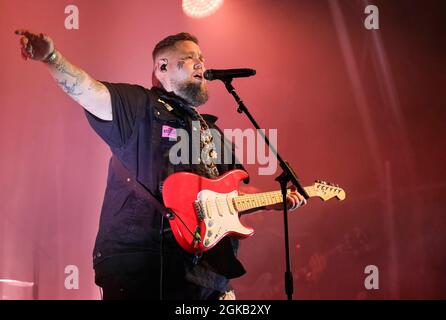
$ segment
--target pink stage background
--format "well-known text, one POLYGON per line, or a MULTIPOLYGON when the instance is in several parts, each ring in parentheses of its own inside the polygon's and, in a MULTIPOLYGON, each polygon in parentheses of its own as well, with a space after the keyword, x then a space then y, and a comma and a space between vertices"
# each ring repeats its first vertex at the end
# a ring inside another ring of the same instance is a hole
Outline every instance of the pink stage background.
MULTIPOLYGON (((364 26, 366 1, 309 1, 227 0, 218 12, 207 18, 191 19, 182 12, 181 1, 110 0, 98 1, 77 0, 73 1, 47 0, 28 1, 0 0, 0 279, 11 279, 36 283, 32 296, 37 299, 100 299, 99 290, 94 284, 91 254, 96 234, 106 179, 109 149, 90 128, 80 107, 59 89, 41 63, 23 61, 20 56, 18 37, 12 32, 19 27, 49 34, 55 41, 56 46, 69 60, 100 80, 135 83, 151 87, 151 51, 156 42, 170 34, 187 31, 199 37, 208 68, 252 67, 258 71, 256 77, 234 80, 234 86, 262 127, 278 129, 278 149, 296 170, 305 186, 317 179, 336 182, 347 191, 345 202, 310 200, 308 206, 290 215, 290 241, 293 273, 308 264, 311 254, 325 254, 327 265, 316 284, 295 280, 295 299, 403 299, 446 298, 446 231, 445 200, 446 184, 446 137, 444 130, 446 119, 446 88, 444 1, 372 1, 379 8, 380 30, 367 30, 364 26), (65 30, 65 7, 71 3, 79 8, 80 30, 65 30), (375 264, 379 271, 379 290, 367 290, 364 286, 364 267, 375 264), (79 289, 65 289, 65 268, 71 264, 79 268, 79 289), (359 233, 364 240, 338 251, 346 236, 359 233)), ((239 299, 284 299, 283 286, 284 260, 281 213, 269 212, 245 217, 244 222, 256 229, 256 235, 242 242, 240 257, 249 273, 233 282, 239 299)), ((209 83, 211 98, 201 111, 218 115, 221 128, 249 128, 251 124, 236 111, 235 103, 219 81, 209 83)), ((275 176, 258 176, 256 165, 247 165, 254 185, 264 191, 276 189, 275 176)))

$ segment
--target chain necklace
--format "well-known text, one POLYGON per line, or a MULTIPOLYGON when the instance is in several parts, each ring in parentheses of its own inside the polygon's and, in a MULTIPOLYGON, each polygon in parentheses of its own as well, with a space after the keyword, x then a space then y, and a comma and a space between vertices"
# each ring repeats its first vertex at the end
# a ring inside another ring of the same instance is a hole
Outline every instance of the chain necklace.
POLYGON ((205 169, 206 173, 209 178, 215 178, 219 176, 219 173, 215 163, 215 159, 217 159, 217 153, 215 149, 214 137, 212 135, 208 125, 201 115, 195 108, 191 108, 196 117, 200 123, 200 144, 201 156, 200 158, 205 169))

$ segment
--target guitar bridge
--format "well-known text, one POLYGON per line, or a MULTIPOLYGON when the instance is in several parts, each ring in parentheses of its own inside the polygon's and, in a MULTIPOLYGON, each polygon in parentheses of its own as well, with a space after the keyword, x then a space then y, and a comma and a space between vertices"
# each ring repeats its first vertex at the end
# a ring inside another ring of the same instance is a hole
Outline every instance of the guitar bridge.
POLYGON ((194 205, 197 216, 200 221, 203 221, 205 217, 205 212, 202 204, 201 201, 198 200, 194 202, 194 205))

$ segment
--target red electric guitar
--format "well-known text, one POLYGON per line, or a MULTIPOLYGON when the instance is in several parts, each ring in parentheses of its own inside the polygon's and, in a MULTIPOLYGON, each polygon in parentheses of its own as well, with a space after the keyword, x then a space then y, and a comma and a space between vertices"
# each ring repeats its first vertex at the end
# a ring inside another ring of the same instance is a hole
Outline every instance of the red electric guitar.
MULTIPOLYGON (((192 173, 182 172, 170 175, 163 184, 163 199, 165 207, 171 209, 174 214, 169 222, 174 235, 177 241, 182 248, 191 253, 199 253, 209 250, 219 242, 224 236, 228 235, 240 238, 245 238, 254 234, 254 230, 243 225, 239 219, 239 215, 248 210, 258 208, 283 202, 281 191, 276 191, 252 194, 238 195, 238 183, 249 176, 245 171, 236 169, 228 172, 216 179, 208 179, 192 173)), ((313 185, 304 188, 310 197, 319 197, 325 201, 335 197, 341 200, 345 199, 345 191, 337 186, 321 181, 317 181, 313 185)))

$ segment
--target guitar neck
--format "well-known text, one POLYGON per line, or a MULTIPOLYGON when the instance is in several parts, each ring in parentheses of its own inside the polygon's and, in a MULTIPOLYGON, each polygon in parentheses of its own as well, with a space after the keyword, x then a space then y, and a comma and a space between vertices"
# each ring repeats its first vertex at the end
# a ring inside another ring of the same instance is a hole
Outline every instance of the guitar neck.
MULTIPOLYGON (((280 191, 275 191, 259 193, 242 195, 234 198, 234 205, 236 210, 240 212, 263 207, 276 204, 283 202, 282 192, 280 191)), ((305 190, 310 197, 316 196, 316 190, 315 192, 313 185, 308 187, 304 187, 305 190)), ((291 189, 287 189, 287 194, 291 193, 291 189)))

